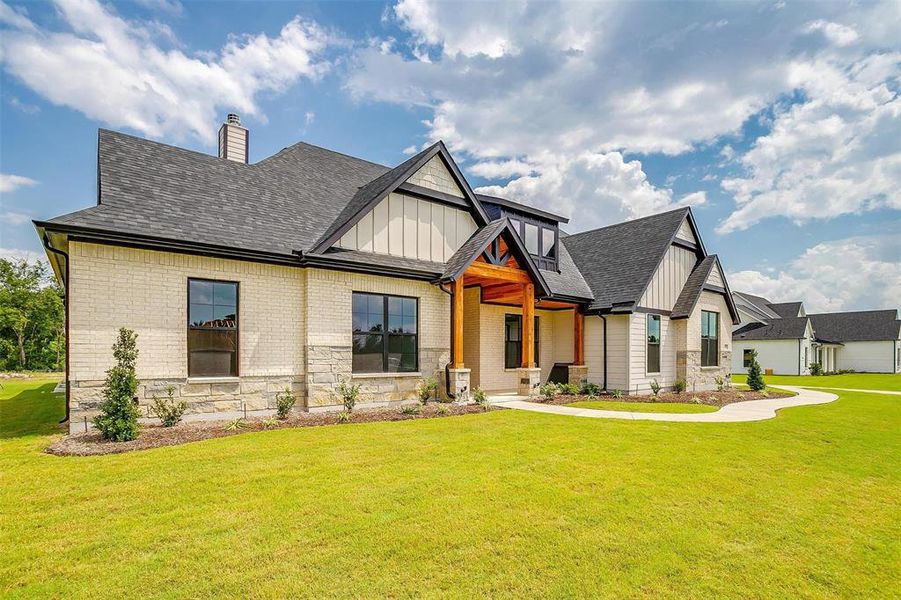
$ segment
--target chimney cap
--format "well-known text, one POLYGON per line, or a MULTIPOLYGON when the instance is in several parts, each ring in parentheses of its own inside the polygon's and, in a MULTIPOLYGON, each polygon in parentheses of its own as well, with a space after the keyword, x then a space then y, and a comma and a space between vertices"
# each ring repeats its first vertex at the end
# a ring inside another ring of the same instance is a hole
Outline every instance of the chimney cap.
POLYGON ((241 126, 241 123, 239 115, 232 113, 227 113, 226 123, 229 124, 241 126))

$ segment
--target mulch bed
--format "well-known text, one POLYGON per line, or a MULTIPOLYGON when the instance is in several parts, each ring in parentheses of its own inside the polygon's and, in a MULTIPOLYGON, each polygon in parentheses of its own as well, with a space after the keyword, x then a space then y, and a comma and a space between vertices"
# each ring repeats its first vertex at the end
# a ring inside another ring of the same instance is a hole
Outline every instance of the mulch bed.
POLYGON ((593 400, 615 401, 643 403, 695 403, 721 407, 732 403, 745 401, 792 396, 796 394, 785 391, 771 389, 765 393, 746 390, 731 389, 722 391, 686 392, 681 393, 669 392, 662 392, 655 398, 650 395, 625 395, 620 398, 615 398, 607 393, 594 397, 583 395, 558 395, 551 401, 546 400, 543 396, 536 398, 537 402, 560 405, 593 400))
MULTIPOLYGON (((142 425, 137 439, 129 442, 116 442, 104 440, 96 430, 64 437, 47 448, 46 453, 61 456, 84 456, 114 454, 174 445, 253 432, 291 428, 335 425, 339 423, 339 412, 304 412, 267 426, 262 418, 241 419, 243 426, 238 429, 226 429, 231 421, 217 421, 183 422, 173 427, 164 427, 160 425, 142 425)), ((474 404, 464 405, 430 403, 422 407, 418 414, 403 413, 401 407, 390 407, 353 410, 350 424, 384 421, 397 421, 454 416, 485 412, 485 408, 474 404), (439 413, 439 406, 446 408, 447 412, 443 414, 439 413)))

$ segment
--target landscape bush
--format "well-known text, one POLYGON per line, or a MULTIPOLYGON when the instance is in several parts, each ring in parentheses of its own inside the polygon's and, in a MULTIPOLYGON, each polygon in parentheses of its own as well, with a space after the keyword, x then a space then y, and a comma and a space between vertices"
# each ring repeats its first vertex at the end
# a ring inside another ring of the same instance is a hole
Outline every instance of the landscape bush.
POLYGON ((687 386, 686 380, 681 378, 675 380, 673 384, 673 391, 677 394, 681 394, 686 390, 687 386))
POLYGON ((620 399, 622 398, 624 394, 622 390, 618 389, 615 389, 611 390, 610 395, 615 399, 620 399))
POLYGON ((439 387, 439 381, 434 377, 428 377, 423 380, 418 387, 418 393, 420 401, 424 404, 433 398, 437 398, 437 394, 439 387))
POLYGON ((130 441, 136 439, 138 432, 138 422, 139 410, 134 399, 138 384, 135 372, 135 367, 138 354, 135 332, 124 327, 119 330, 116 341, 112 347, 116 365, 109 369, 102 390, 104 400, 100 407, 100 413, 93 421, 103 438, 115 441, 130 441))
POLYGON ((476 387, 472 392, 472 396, 474 403, 480 406, 485 406, 488 402, 487 395, 484 390, 480 387, 476 387))
POLYGON ((598 396, 602 392, 602 388, 597 384, 588 381, 584 381, 581 390, 581 395, 592 396, 598 396))
POLYGON ((653 397, 657 397, 660 391, 661 387, 659 383, 656 379, 654 379, 649 383, 652 393, 653 397))
POLYGON ((180 422, 187 407, 186 401, 181 400, 177 402, 174 398, 175 387, 170 385, 165 388, 168 396, 155 398, 149 409, 150 413, 159 418, 164 427, 171 427, 180 422))
POLYGON ((560 392, 564 395, 571 396, 578 395, 580 392, 580 388, 577 384, 573 383, 563 383, 558 386, 560 392))
POLYGON ((276 404, 277 418, 281 420, 286 420, 291 410, 294 406, 296 402, 296 397, 287 386, 283 392, 279 392, 276 396, 276 404))
POLYGON ((349 379, 345 378, 339 384, 337 390, 342 399, 345 412, 350 413, 354 408, 359 398, 361 386, 358 384, 353 384, 349 379))
POLYGON ((747 384, 752 391, 760 391, 764 390, 766 386, 761 371, 761 367, 757 359, 757 351, 752 349, 750 362, 747 371, 747 384))
POLYGON ((812 362, 809 366, 810 375, 814 376, 818 376, 823 375, 823 369, 822 365, 818 362, 812 362))
POLYGON ((539 390, 540 395, 548 402, 553 401, 553 400, 559 392, 558 386, 554 383, 548 382, 541 386, 539 390))

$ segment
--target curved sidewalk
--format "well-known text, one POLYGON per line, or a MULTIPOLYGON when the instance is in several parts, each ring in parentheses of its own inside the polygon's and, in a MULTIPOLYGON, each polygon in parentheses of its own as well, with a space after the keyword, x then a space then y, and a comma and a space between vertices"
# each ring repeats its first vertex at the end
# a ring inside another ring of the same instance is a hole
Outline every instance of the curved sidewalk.
POLYGON ((715 412, 678 414, 670 413, 647 413, 574 408, 564 406, 543 404, 519 400, 500 401, 495 404, 505 408, 577 417, 682 422, 745 422, 766 420, 775 417, 778 410, 791 407, 829 403, 837 399, 837 395, 830 393, 805 389, 793 386, 772 386, 798 393, 797 396, 739 402, 727 405, 715 412))

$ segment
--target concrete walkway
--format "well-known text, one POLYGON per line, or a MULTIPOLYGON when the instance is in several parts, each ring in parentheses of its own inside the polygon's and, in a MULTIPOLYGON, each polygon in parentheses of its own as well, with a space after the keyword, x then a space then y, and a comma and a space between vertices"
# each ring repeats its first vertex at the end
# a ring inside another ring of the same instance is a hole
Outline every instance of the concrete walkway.
MULTIPOLYGON (((897 395, 901 396, 901 391, 870 389, 843 388, 841 387, 815 386, 803 386, 808 389, 825 390, 832 390, 863 393, 871 393, 893 395, 897 395)), ((783 386, 772 386, 775 387, 785 387, 783 386)))
POLYGON ((798 393, 794 397, 765 399, 740 402, 727 405, 715 412, 678 414, 664 413, 648 413, 587 409, 537 403, 528 401, 523 396, 491 396, 490 400, 492 404, 505 408, 569 416, 595 418, 681 422, 745 422, 765 420, 776 416, 776 411, 785 408, 828 403, 837 400, 838 396, 832 393, 809 390, 793 386, 778 386, 779 388, 798 393))

